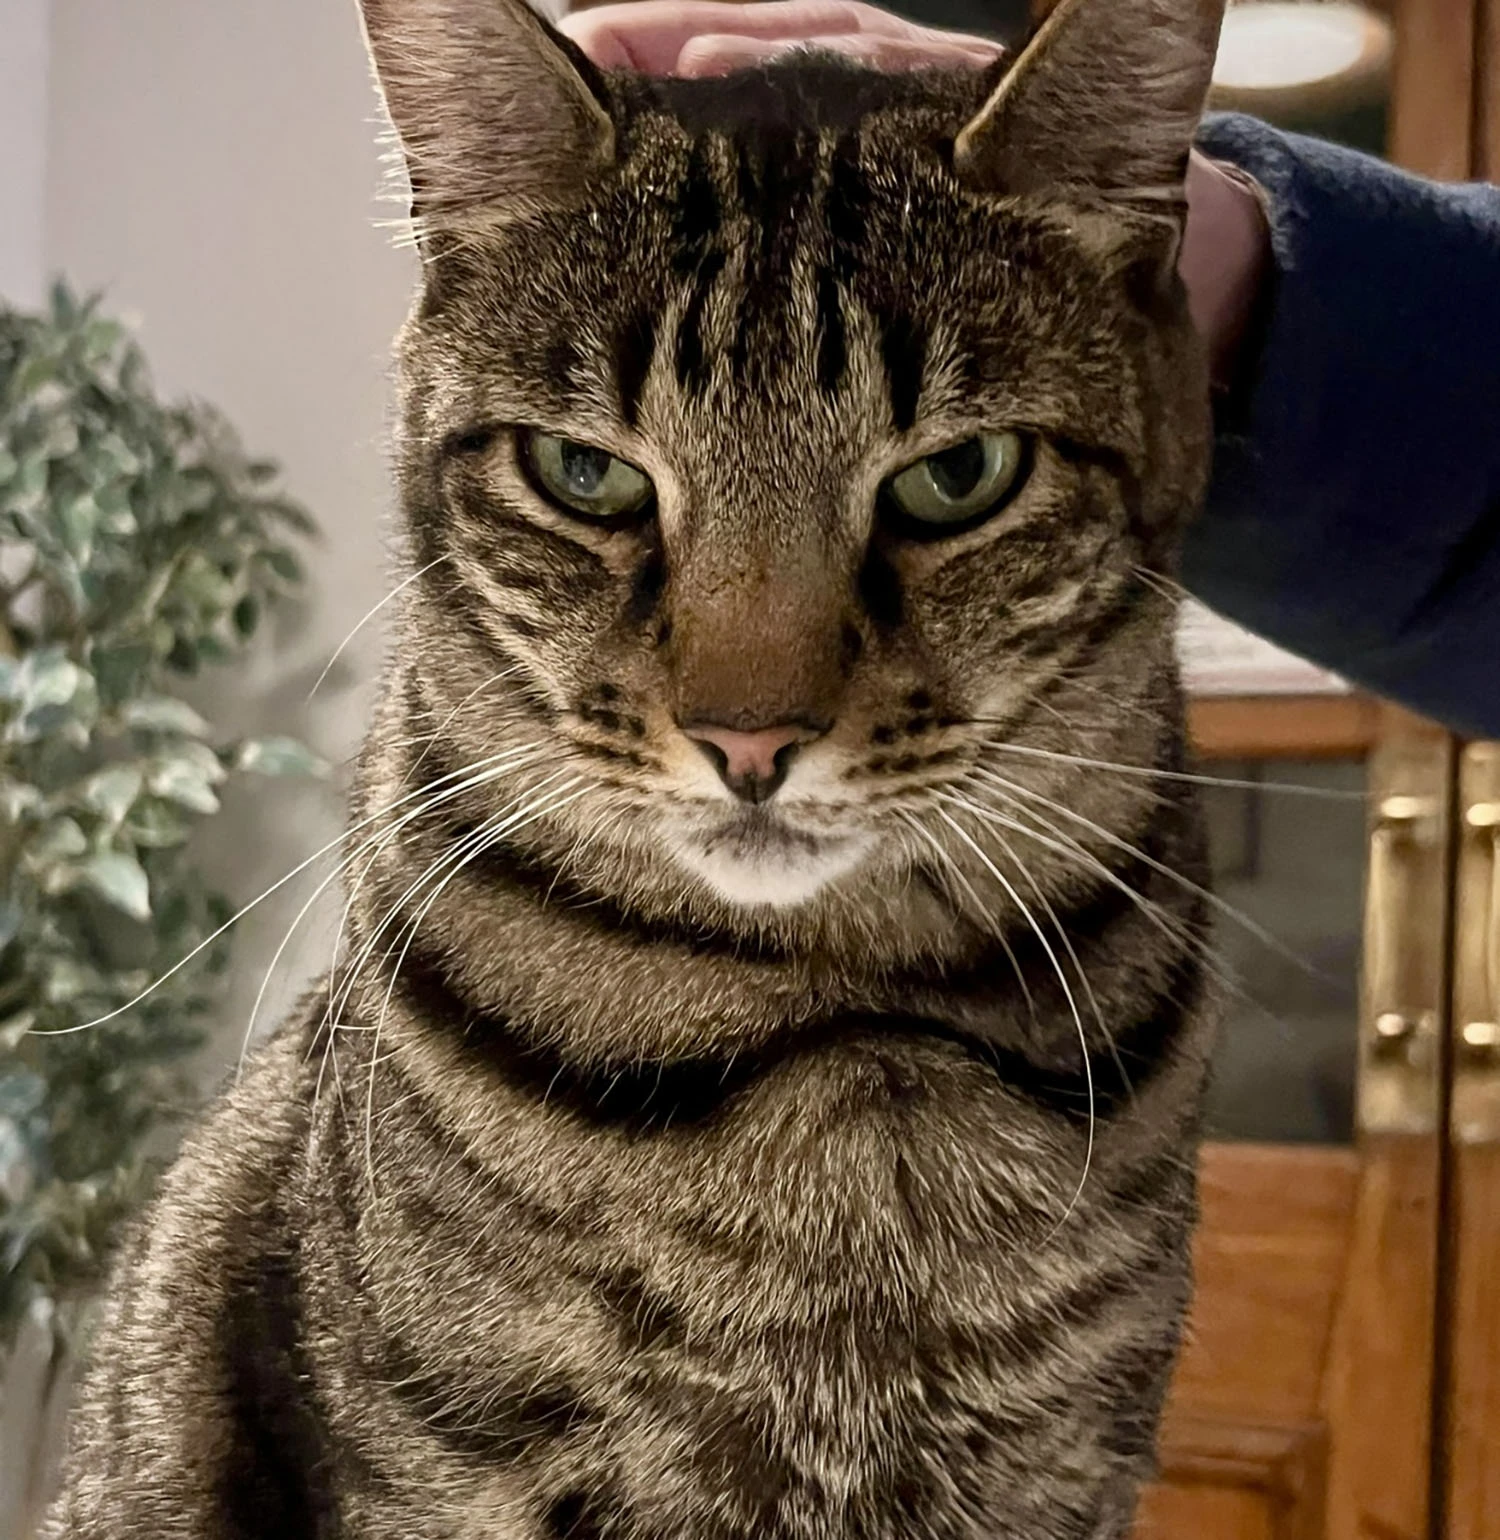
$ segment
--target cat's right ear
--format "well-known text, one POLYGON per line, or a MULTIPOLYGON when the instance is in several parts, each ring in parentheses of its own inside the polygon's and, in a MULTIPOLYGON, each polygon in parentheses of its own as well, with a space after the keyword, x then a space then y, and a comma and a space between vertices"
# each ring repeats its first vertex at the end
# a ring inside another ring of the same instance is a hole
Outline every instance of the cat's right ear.
POLYGON ((986 191, 1002 193, 1076 192, 1144 210, 1182 202, 1189 152, 1210 86, 1226 0, 1060 0, 985 104, 954 142, 954 167, 961 179, 986 191))
POLYGON ((521 0, 360 0, 369 50, 388 113, 400 142, 412 189, 413 214, 422 228, 433 229, 496 213, 569 201, 613 161, 615 146, 613 121, 583 74, 592 68, 521 0))

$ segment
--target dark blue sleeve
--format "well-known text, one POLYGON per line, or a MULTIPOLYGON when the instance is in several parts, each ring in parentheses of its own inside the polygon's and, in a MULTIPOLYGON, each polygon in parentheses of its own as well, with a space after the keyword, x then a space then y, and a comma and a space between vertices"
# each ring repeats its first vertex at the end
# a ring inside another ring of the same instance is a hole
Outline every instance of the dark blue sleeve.
POLYGON ((1251 629, 1366 686, 1471 733, 1500 737, 1500 188, 1435 184, 1405 174, 1369 157, 1229 115, 1208 119, 1199 140, 1206 154, 1241 166, 1268 191, 1275 265, 1238 387, 1220 405, 1215 474, 1208 508, 1187 542, 1184 579, 1206 602, 1251 629))

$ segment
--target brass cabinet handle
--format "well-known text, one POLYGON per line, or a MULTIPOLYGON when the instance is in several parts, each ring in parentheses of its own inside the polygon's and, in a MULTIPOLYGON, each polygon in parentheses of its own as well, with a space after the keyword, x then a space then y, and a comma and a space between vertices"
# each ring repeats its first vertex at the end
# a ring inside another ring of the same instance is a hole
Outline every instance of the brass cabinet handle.
POLYGON ((1435 1134, 1440 1123, 1443 1022, 1443 955, 1447 893, 1447 842, 1451 749, 1441 738, 1414 738, 1383 744, 1371 758, 1368 863, 1366 885, 1358 1101, 1358 1122, 1361 1133, 1435 1134))
POLYGON ((1460 927, 1461 953, 1459 959, 1465 1007, 1460 1024, 1459 1049, 1468 1060, 1492 1061, 1500 1054, 1500 801, 1477 801, 1464 810, 1467 850, 1460 864, 1460 905, 1464 918, 1460 927))
POLYGON ((1477 743, 1464 750, 1460 772, 1461 833, 1456 874, 1453 1131, 1460 1143, 1500 1143, 1500 743, 1477 743))
POLYGON ((1399 792, 1379 799, 1371 831, 1366 896, 1366 1008, 1373 1051, 1390 1057, 1405 1052, 1421 1029, 1424 1007, 1414 996, 1408 950, 1403 948, 1404 931, 1420 870, 1420 834, 1424 820, 1430 822, 1436 810, 1431 799, 1399 792))

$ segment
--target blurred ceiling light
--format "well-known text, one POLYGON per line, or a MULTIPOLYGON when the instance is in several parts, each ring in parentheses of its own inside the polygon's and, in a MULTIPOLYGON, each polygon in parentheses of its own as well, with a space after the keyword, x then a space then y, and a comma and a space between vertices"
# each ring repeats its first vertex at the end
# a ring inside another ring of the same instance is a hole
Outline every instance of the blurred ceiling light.
POLYGON ((1268 117, 1305 116, 1343 110, 1380 99, 1387 83, 1392 47, 1391 23, 1362 5, 1343 0, 1237 0, 1227 12, 1214 75, 1213 106, 1251 111, 1268 117))

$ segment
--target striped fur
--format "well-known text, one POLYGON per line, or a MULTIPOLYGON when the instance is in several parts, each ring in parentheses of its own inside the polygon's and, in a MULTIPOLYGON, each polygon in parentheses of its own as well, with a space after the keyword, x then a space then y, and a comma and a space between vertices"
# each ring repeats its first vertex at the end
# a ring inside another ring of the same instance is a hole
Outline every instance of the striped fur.
MULTIPOLYGON (((1201 498, 1210 443, 1204 371, 1160 226, 1089 201, 964 184, 949 149, 996 82, 944 75, 888 79, 812 58, 716 83, 603 80, 559 53, 546 92, 588 89, 610 124, 570 107, 606 176, 562 146, 542 144, 551 169, 473 166, 442 140, 444 75, 411 66, 391 111, 429 114, 413 170, 427 278, 401 345, 400 485, 414 569, 357 787, 344 957, 196 1133, 122 1255, 50 1540, 1117 1540, 1129 1530, 1188 1296, 1195 1128, 1212 1014, 1199 817, 1185 782, 1170 603, 1142 571, 1171 568, 1178 532, 1201 498), (880 521, 878 486, 896 469, 981 427, 1023 427, 1033 442, 1030 482, 1003 515, 949 541, 909 541, 880 521), (532 492, 516 466, 517 424, 607 446, 654 477, 653 516, 621 530, 570 520, 532 492), (676 724, 707 701, 718 711, 796 711, 827 726, 766 805, 737 805, 676 724), (477 209, 459 195, 470 184, 517 189, 477 209)), ((413 0, 410 13, 456 17, 499 0, 413 0)), ((388 10, 368 4, 371 42, 384 73, 388 10)))

